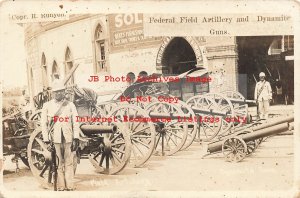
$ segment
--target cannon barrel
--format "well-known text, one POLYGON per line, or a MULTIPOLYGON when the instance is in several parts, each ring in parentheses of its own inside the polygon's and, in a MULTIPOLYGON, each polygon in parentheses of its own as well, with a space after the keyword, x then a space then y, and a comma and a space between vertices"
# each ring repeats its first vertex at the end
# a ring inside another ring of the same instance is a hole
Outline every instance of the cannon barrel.
POLYGON ((186 117, 187 118, 191 116, 188 114, 171 113, 166 113, 154 112, 150 112, 149 115, 152 118, 168 118, 175 119, 182 118, 186 117))
POLYGON ((232 98, 228 98, 231 102, 236 103, 256 103, 256 100, 253 100, 241 99, 232 98))
MULTIPOLYGON (((172 119, 185 118, 183 117, 188 118, 191 116, 188 114, 171 113, 159 112, 150 112, 149 115, 149 117, 153 118, 162 119, 170 118, 172 119)), ((142 114, 138 113, 130 113, 125 116, 128 116, 130 118, 141 118, 146 117, 142 114)))
POLYGON ((82 124, 80 127, 80 128, 84 134, 88 136, 89 135, 105 133, 115 133, 117 130, 117 126, 110 126, 96 125, 82 124))
POLYGON ((294 116, 289 116, 285 118, 279 118, 271 122, 266 123, 253 127, 252 130, 254 131, 270 127, 276 125, 281 124, 287 122, 289 123, 294 121, 294 116))
MULTIPOLYGON (((271 122, 266 123, 256 126, 255 126, 250 129, 254 131, 270 127, 276 125, 281 124, 287 122, 289 123, 294 121, 294 116, 288 116, 288 117, 281 119, 283 118, 279 118, 271 122)), ((243 127, 243 128, 235 130, 235 132, 239 132, 244 130, 249 127, 243 127)))
POLYGON ((224 112, 211 109, 203 109, 195 107, 192 107, 192 111, 193 109, 194 113, 205 114, 210 115, 208 114, 212 115, 211 114, 218 116, 224 116, 228 115, 228 114, 224 112))
POLYGON ((290 132, 292 130, 294 130, 294 123, 289 123, 289 128, 290 132))
MULTIPOLYGON (((254 132, 241 135, 237 135, 246 142, 252 140, 258 139, 264 137, 277 134, 285 131, 289 129, 289 125, 288 122, 287 122, 266 128, 261 129, 254 131, 254 132)), ((206 150, 210 153, 221 151, 222 149, 223 140, 222 140, 220 141, 219 141, 208 144, 208 149, 206 150)))
POLYGON ((30 137, 30 134, 26 134, 26 135, 17 136, 7 137, 3 138, 6 140, 19 139, 26 139, 30 137))
POLYGON ((238 136, 240 137, 246 142, 257 139, 262 138, 273 135, 283 132, 289 129, 289 125, 286 121, 286 123, 284 123, 267 128, 262 129, 254 131, 254 132, 249 133, 241 135, 238 136))

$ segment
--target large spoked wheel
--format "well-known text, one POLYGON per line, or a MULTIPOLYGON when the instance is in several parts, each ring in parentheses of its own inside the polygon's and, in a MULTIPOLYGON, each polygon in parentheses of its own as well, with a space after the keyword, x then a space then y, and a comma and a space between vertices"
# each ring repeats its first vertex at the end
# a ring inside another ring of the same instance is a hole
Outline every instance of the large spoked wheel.
POLYGON ((38 129, 36 128, 40 127, 41 115, 42 110, 37 110, 36 112, 32 112, 34 113, 30 116, 29 121, 30 125, 31 123, 31 128, 34 129, 38 129))
POLYGON ((182 110, 191 120, 187 122, 188 124, 188 133, 187 138, 185 142, 185 143, 181 149, 182 150, 184 150, 188 148, 193 142, 196 136, 197 132, 197 122, 194 121, 194 119, 196 116, 194 112, 191 107, 184 102, 183 101, 179 101, 179 104, 182 110))
POLYGON ((112 110, 120 104, 120 102, 118 101, 108 101, 106 102, 102 102, 96 105, 96 112, 100 115, 105 116, 109 114, 109 112, 110 114, 112 110))
MULTIPOLYGON (((148 101, 141 101, 136 99, 138 98, 132 98, 129 102, 129 104, 131 104, 139 107, 143 109, 146 109, 148 105, 154 102, 157 102, 157 98, 155 96, 151 96, 150 95, 151 99, 150 101, 146 100, 148 101)), ((148 96, 142 96, 145 97, 150 97, 148 96)))
POLYGON ((128 134, 129 134, 129 130, 124 124, 120 123, 114 123, 117 127, 117 131, 114 133, 103 134, 103 144, 98 149, 91 152, 88 157, 90 161, 96 170, 97 173, 106 174, 114 174, 118 173, 125 168, 126 164, 129 162, 131 150, 130 140, 128 134))
POLYGON ((205 142, 209 141, 213 139, 220 133, 222 125, 221 121, 222 117, 216 115, 211 112, 207 113, 202 113, 201 111, 197 111, 198 109, 203 110, 218 110, 218 106, 216 106, 214 101, 204 95, 197 95, 187 100, 187 105, 190 106, 195 113, 197 117, 197 127, 195 141, 205 141, 205 142))
POLYGON ((234 113, 235 119, 240 121, 234 122, 234 123, 236 127, 239 127, 246 124, 242 121, 248 119, 248 104, 245 102, 238 102, 238 100, 243 101, 245 100, 245 98, 241 93, 234 91, 225 91, 221 93, 221 94, 226 97, 230 100, 233 106, 234 113))
POLYGON ((38 129, 34 130, 30 137, 28 146, 27 148, 27 152, 28 160, 31 171, 35 178, 37 178, 42 185, 43 187, 47 187, 49 188, 54 185, 53 184, 53 178, 51 172, 51 154, 52 153, 47 150, 48 145, 43 142, 42 133, 42 132, 39 127, 38 129))
POLYGON ((155 136, 156 134, 154 124, 151 122, 146 121, 146 122, 141 119, 149 117, 146 111, 138 106, 132 105, 121 105, 112 110, 109 116, 124 124, 128 127, 129 131, 128 134, 130 138, 131 144, 131 151, 130 164, 135 167, 139 167, 146 163, 151 156, 153 152, 155 144, 155 136))
POLYGON ((181 109, 181 108, 173 104, 162 102, 155 102, 147 106, 147 110, 150 117, 155 118, 161 117, 165 119, 171 114, 175 117, 171 117, 171 121, 165 121, 160 120, 159 122, 154 122, 156 130, 156 142, 155 147, 157 154, 166 155, 172 155, 179 151, 184 145, 188 135, 187 123, 183 122, 174 115, 179 115, 179 118, 187 117, 181 109), (163 115, 161 116, 155 116, 157 115, 163 115))
MULTIPOLYGON (((250 155, 256 150, 257 146, 257 141, 255 140, 249 140, 251 141, 247 141, 245 142, 247 146, 247 150, 246 154, 247 156, 250 155)), ((238 135, 242 135, 247 134, 252 132, 254 131, 248 130, 244 130, 244 131, 239 133, 238 135)))
POLYGON ((232 103, 227 98, 220 94, 214 93, 208 93, 204 95, 208 97, 212 100, 213 100, 216 107, 218 111, 220 111, 225 114, 226 114, 225 116, 221 116, 221 121, 222 125, 220 133, 220 135, 226 134, 234 125, 233 126, 235 116, 234 111, 234 109, 232 103))
POLYGON ((222 150, 225 160, 229 162, 238 162, 242 161, 245 157, 247 153, 247 146, 246 144, 241 138, 237 137, 232 137, 225 139, 222 146, 222 150))

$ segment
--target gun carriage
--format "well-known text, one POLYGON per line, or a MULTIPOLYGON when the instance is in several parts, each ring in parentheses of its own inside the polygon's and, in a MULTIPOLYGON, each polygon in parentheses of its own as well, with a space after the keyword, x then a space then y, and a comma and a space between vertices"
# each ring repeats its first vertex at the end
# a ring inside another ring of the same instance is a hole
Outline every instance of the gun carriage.
POLYGON ((172 155, 179 151, 187 148, 191 145, 195 138, 202 141, 210 141, 217 137, 231 133, 233 128, 242 126, 241 122, 228 121, 228 118, 235 120, 236 117, 242 117, 246 119, 248 115, 248 103, 255 101, 246 100, 240 93, 229 91, 219 94, 209 92, 209 84, 206 79, 208 78, 208 73, 204 70, 197 68, 175 77, 179 80, 172 82, 151 82, 147 81, 141 82, 136 82, 123 91, 115 101, 100 103, 96 106, 108 115, 113 108, 124 103, 119 101, 122 97, 128 99, 128 103, 136 105, 144 109, 148 112, 148 116, 153 118, 160 117, 171 118, 171 122, 174 123, 173 130, 164 126, 170 127, 162 122, 154 123, 156 131, 156 142, 154 150, 162 150, 158 154, 167 155, 172 155), (180 100, 176 103, 169 103, 159 100, 160 97, 176 97, 180 100), (201 77, 206 82, 187 82, 188 76, 201 77), (151 96, 151 101, 146 101, 136 100, 140 96, 145 97, 151 96), (201 122, 201 117, 213 120, 219 120, 214 122, 201 122), (168 150, 166 153, 164 149, 168 150))
POLYGON ((264 123, 259 125, 249 125, 249 126, 237 131, 233 134, 224 137, 220 140, 209 143, 207 149, 207 154, 214 154, 220 152, 222 152, 226 161, 233 162, 238 162, 243 160, 247 156, 254 152, 257 147, 261 142, 261 139, 267 137, 275 135, 283 132, 289 130, 293 129, 294 116, 289 116, 285 118, 276 118, 278 119, 268 123, 264 123))
MULTIPOLYGON (((88 158, 98 173, 109 174, 114 174, 119 172, 127 165, 131 151, 129 138, 127 134, 129 134, 128 128, 121 123, 114 123, 114 125, 93 125, 86 123, 79 126, 83 134, 80 140, 80 148, 77 152, 81 158, 88 158)), ((52 164, 53 160, 51 156, 51 151, 48 150, 48 145, 43 142, 42 133, 40 127, 31 134, 29 141, 27 153, 29 161, 29 165, 34 176, 45 186, 53 184, 55 178, 53 174, 54 172, 52 164)), ((74 154, 74 168, 76 171, 77 161, 78 158, 74 154)), ((60 162, 56 162, 57 165, 60 162)))
POLYGON ((21 112, 17 112, 10 115, 3 117, 2 121, 3 141, 3 156, 15 155, 14 156, 11 160, 17 164, 16 172, 20 171, 19 170, 18 162, 20 158, 26 166, 29 166, 26 152, 28 141, 28 139, 30 135, 28 131, 28 126, 27 122, 23 116, 21 112))
MULTIPOLYGON (((114 95, 113 99, 108 101, 102 101, 98 98, 103 94, 96 93, 92 90, 73 86, 68 90, 69 100, 74 102, 80 117, 88 116, 93 118, 114 120, 109 122, 102 122, 82 121, 81 126, 80 145, 76 159, 83 158, 88 158, 98 173, 109 174, 115 174, 121 171, 127 165, 134 167, 141 167, 148 161, 152 154, 161 155, 172 155, 181 150, 187 149, 194 141, 208 142, 208 153, 223 152, 227 161, 240 161, 248 154, 252 153, 257 147, 263 138, 286 130, 288 125, 281 123, 272 128, 258 121, 250 123, 248 112, 248 103, 256 102, 245 99, 239 92, 227 91, 220 93, 212 93, 209 89, 209 82, 187 82, 188 76, 208 78, 208 71, 198 68, 177 76, 179 80, 175 82, 136 82, 129 86, 124 91, 105 93, 114 95), (176 97, 180 100, 176 103, 159 100, 163 97, 176 97), (148 101, 138 100, 137 97, 150 97, 148 101), (238 120, 244 118, 244 123, 238 120), (127 99, 121 102, 122 97, 127 99)), ((44 183, 53 183, 52 171, 50 163, 51 155, 42 139, 40 123, 41 109, 32 114, 29 120, 34 129, 29 138, 24 136, 28 141, 27 154, 29 165, 35 177, 44 183)), ((45 97, 39 97, 49 101, 51 96, 48 92, 45 97)), ((36 106, 42 107, 43 101, 36 106)), ((70 73, 74 72, 78 65, 70 73)))

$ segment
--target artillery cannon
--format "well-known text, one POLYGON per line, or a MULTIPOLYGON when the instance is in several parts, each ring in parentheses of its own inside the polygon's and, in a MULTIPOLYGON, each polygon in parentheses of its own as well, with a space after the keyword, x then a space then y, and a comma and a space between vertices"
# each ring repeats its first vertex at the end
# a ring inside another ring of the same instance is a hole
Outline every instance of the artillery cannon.
MULTIPOLYGON (((88 158, 92 164, 96 169, 97 172, 107 174, 115 174, 121 171, 125 167, 129 160, 131 151, 130 140, 128 136, 129 130, 127 127, 120 123, 115 123, 112 125, 104 125, 100 124, 98 125, 82 124, 80 128, 81 128, 83 134, 80 138, 80 147, 76 154, 83 158, 88 158)), ((52 185, 54 178, 51 177, 51 152, 47 150, 48 145, 44 143, 40 128, 38 128, 30 136, 27 153, 29 161, 29 165, 34 176, 42 183, 46 185, 52 185)), ((74 167, 76 171, 77 161, 75 155, 74 158, 74 167)))
MULTIPOLYGON (((181 80, 178 82, 159 83, 151 82, 137 82, 127 88, 116 96, 114 100, 97 102, 94 109, 89 112, 96 116, 115 116, 116 113, 121 117, 125 115, 125 110, 130 111, 140 112, 144 110, 144 116, 152 116, 148 113, 163 111, 167 112, 171 109, 176 112, 183 111, 188 117, 203 116, 208 116, 221 120, 218 123, 194 122, 188 124, 177 122, 177 125, 181 125, 180 130, 170 136, 177 136, 176 140, 169 137, 164 143, 167 146, 161 148, 169 148, 169 143, 174 145, 170 152, 161 152, 161 154, 171 155, 180 150, 188 148, 192 143, 196 137, 202 141, 210 141, 217 137, 230 133, 230 129, 234 127, 234 123, 225 119, 228 117, 234 118, 236 116, 247 116, 247 106, 245 103, 250 101, 244 99, 242 95, 236 92, 228 91, 223 94, 209 93, 209 86, 207 82, 203 83, 190 83, 186 84, 186 77, 193 75, 206 77, 209 73, 199 67, 178 76, 181 80), (168 96, 177 97, 181 99, 177 104, 163 104, 158 101, 159 96, 168 96), (153 101, 146 103, 133 100, 138 96, 151 96, 153 101), (197 91, 193 95, 186 93, 184 89, 187 85, 197 91), (128 103, 119 101, 121 97, 131 98, 128 103), (183 90, 174 90, 171 88, 180 86, 183 90), (177 91, 182 94, 178 97, 177 91), (188 99, 187 95, 194 96, 188 99), (141 108, 140 110, 133 105, 141 108), (117 108, 121 105, 121 108, 117 108)), ((149 132, 142 132, 138 138, 132 140, 132 144, 136 144, 133 148, 133 157, 139 152, 139 159, 130 160, 135 161, 134 166, 141 166, 148 160, 152 153, 162 142, 154 144, 155 141, 162 141, 162 131, 168 131, 167 129, 163 130, 161 127, 166 125, 151 123, 143 123, 144 127, 146 124, 149 132), (143 136, 145 139, 141 141, 143 136)), ((131 126, 130 129, 133 134, 141 129, 141 125, 136 128, 131 126)), ((39 112, 31 117, 32 120, 39 120, 40 114, 39 112)), ((137 136, 135 135, 130 137, 133 138, 137 136)), ((171 122, 175 122, 174 118, 171 122)), ((175 127, 173 126, 173 132, 175 127)))
MULTIPOLYGON (((177 94, 172 89, 172 83, 147 83, 135 83, 122 92, 118 92, 114 99, 109 101, 101 101, 97 100, 98 95, 92 90, 72 86, 70 91, 74 94, 70 98, 74 103, 80 116, 87 116, 97 118, 115 118, 113 123, 97 123, 85 121, 81 124, 80 146, 74 158, 75 171, 78 159, 88 159, 95 168, 97 173, 110 174, 117 174, 128 165, 135 167, 141 167, 148 161, 153 153, 164 155, 172 155, 190 146, 196 138, 202 141, 210 142, 207 150, 210 155, 222 151, 227 161, 240 161, 256 149, 256 140, 282 132, 288 129, 294 117, 256 126, 259 123, 245 124, 228 121, 227 118, 248 117, 248 104, 255 101, 247 100, 240 94, 232 91, 220 93, 210 93, 207 85, 192 84, 193 90, 198 90, 187 98, 182 88, 180 99, 176 104, 158 101, 158 96, 172 96, 177 94), (147 102, 136 101, 135 96, 151 96, 153 101, 147 102), (217 120, 219 122, 199 122, 201 116, 217 120), (166 121, 153 122, 149 121, 134 121, 140 119, 166 119, 166 121), (120 102, 120 96, 131 98, 128 102, 120 102), (190 122, 181 121, 183 119, 193 119, 197 120, 190 122)), ((49 176, 51 172, 49 164, 51 155, 43 141, 40 124, 41 111, 37 110, 29 120, 34 122, 34 130, 29 139, 27 154, 29 165, 34 176, 44 184, 53 184, 53 178, 49 176)), ((28 135, 19 137, 28 142, 28 135)), ((202 71, 196 75, 207 75, 206 71, 202 71)), ((183 87, 184 80, 179 85, 183 87)), ((186 73, 190 74, 197 69, 186 73)))
POLYGON ((285 118, 276 120, 271 122, 262 124, 257 126, 249 127, 249 128, 238 131, 234 134, 226 136, 221 140, 209 143, 207 150, 208 154, 212 154, 220 152, 223 152, 226 161, 233 162, 238 162, 244 159, 248 155, 252 153, 255 149, 255 145, 253 148, 253 144, 255 144, 255 140, 266 137, 278 134, 288 130, 291 130, 293 126, 294 116, 290 116, 285 118))
MULTIPOLYGON (((154 150, 158 151, 161 144, 161 150, 160 154, 165 155, 171 155, 181 150, 188 148, 193 142, 196 137, 202 141, 211 141, 217 137, 221 137, 232 133, 234 127, 241 127, 244 123, 228 121, 227 117, 233 119, 241 117, 246 118, 248 115, 248 107, 247 103, 255 101, 247 100, 238 92, 228 91, 220 94, 216 93, 209 93, 209 85, 206 83, 190 83, 186 84, 186 77, 192 75, 207 76, 208 72, 200 68, 196 68, 178 76, 180 81, 163 83, 159 82, 136 82, 117 95, 112 101, 101 102, 97 104, 97 109, 105 115, 110 115, 117 110, 119 105, 132 105, 137 106, 145 110, 149 117, 154 117, 160 113, 160 117, 170 118, 174 123, 176 120, 179 129, 176 133, 172 132, 172 135, 163 133, 170 130, 165 128, 166 124, 162 123, 154 123, 156 134, 156 138, 151 140, 151 142, 156 141, 154 150), (209 117, 220 121, 215 123, 205 122, 194 122, 184 123, 177 121, 173 116, 175 112, 183 115, 188 118, 201 117, 209 117), (158 100, 163 96, 176 97, 177 95, 180 100, 175 104, 167 104, 158 100), (145 102, 139 101, 135 98, 140 97, 152 97, 152 101, 145 102), (191 87, 191 90, 196 90, 194 94, 186 93, 184 88, 188 85, 191 87), (130 99, 121 102, 121 97, 130 99), (173 143, 173 149, 168 146, 173 143), (171 88, 176 87, 176 91, 171 88), (165 135, 169 136, 166 140, 165 135), (177 137, 172 139, 173 135, 177 137), (193 97, 185 97, 188 95, 193 97), (165 152, 165 148, 169 151, 165 152), (175 111, 170 114, 170 111, 175 111), (182 88, 181 91, 178 87, 182 88)), ((151 149, 147 149, 149 154, 151 149)), ((150 147, 154 146, 151 143, 150 147)), ((140 150, 135 151, 140 153, 140 150)))
MULTIPOLYGON (((241 124, 236 124, 226 119, 228 117, 243 116, 247 116, 247 102, 252 102, 246 99, 240 94, 236 92, 228 91, 221 94, 213 93, 209 93, 209 85, 206 83, 191 83, 186 85, 192 86, 195 91, 192 97, 188 98, 185 92, 185 79, 187 75, 191 75, 208 76, 207 71, 197 68, 179 76, 180 80, 179 84, 182 89, 180 99, 176 104, 157 101, 160 96, 172 96, 177 93, 171 88, 175 86, 174 82, 166 83, 156 83, 150 82, 136 83, 126 88, 123 92, 113 93, 116 94, 113 100, 107 101, 97 101, 97 95, 91 90, 74 86, 71 87, 71 93, 74 95, 69 99, 74 102, 78 112, 88 116, 100 118, 105 117, 112 117, 116 118, 115 123, 118 123, 125 127, 131 142, 131 152, 129 164, 135 167, 143 166, 149 159, 155 150, 156 154, 167 155, 172 155, 181 150, 188 148, 193 142, 196 137, 202 141, 212 141, 217 137, 219 138, 232 133, 233 129, 241 124), (162 117, 170 119, 169 122, 137 122, 124 120, 124 117, 133 118, 155 118, 162 117), (182 118, 209 117, 220 121, 215 123, 194 121, 190 122, 179 121, 178 116, 182 118), (147 102, 141 102, 134 99, 138 96, 151 96, 153 101, 147 102), (131 98, 129 102, 120 102, 120 96, 131 98)), ((84 123, 81 130, 86 130, 82 135, 82 145, 88 141, 83 141, 86 133, 92 135, 95 139, 97 135, 92 132, 94 127, 97 132, 97 126, 93 123, 84 123)), ((31 116, 30 121, 34 121, 36 130, 41 126, 39 124, 41 111, 39 110, 31 116)), ((88 157, 97 170, 104 159, 96 159, 98 154, 92 152, 93 157, 88 157)), ((85 152, 88 149, 93 151, 91 142, 83 151, 81 158, 91 156, 85 152)), ((97 172, 111 174, 119 171, 99 171, 97 172)), ((102 128, 101 137, 106 135, 115 133, 104 134, 104 128, 102 128)), ((71 73, 79 66, 77 65, 71 73)), ((99 141, 105 140, 103 138, 99 141)), ((97 148, 97 145, 93 145, 97 148)))

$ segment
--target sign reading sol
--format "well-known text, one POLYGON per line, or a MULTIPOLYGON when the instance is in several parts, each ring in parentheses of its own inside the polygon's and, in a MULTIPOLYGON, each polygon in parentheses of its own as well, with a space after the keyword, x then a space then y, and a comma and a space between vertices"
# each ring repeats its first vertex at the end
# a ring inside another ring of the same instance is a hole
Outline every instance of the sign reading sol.
POLYGON ((119 28, 123 26, 129 26, 133 24, 142 24, 143 20, 142 19, 142 15, 140 14, 134 13, 136 14, 119 14, 115 15, 115 27, 118 28, 119 28))
POLYGON ((160 43, 161 39, 160 37, 144 37, 143 18, 143 14, 137 13, 127 13, 125 14, 112 14, 108 16, 110 28, 109 27, 111 43, 110 41, 111 52, 125 50, 129 50, 133 48, 135 49, 140 48, 144 48, 150 45, 156 44, 160 43))

